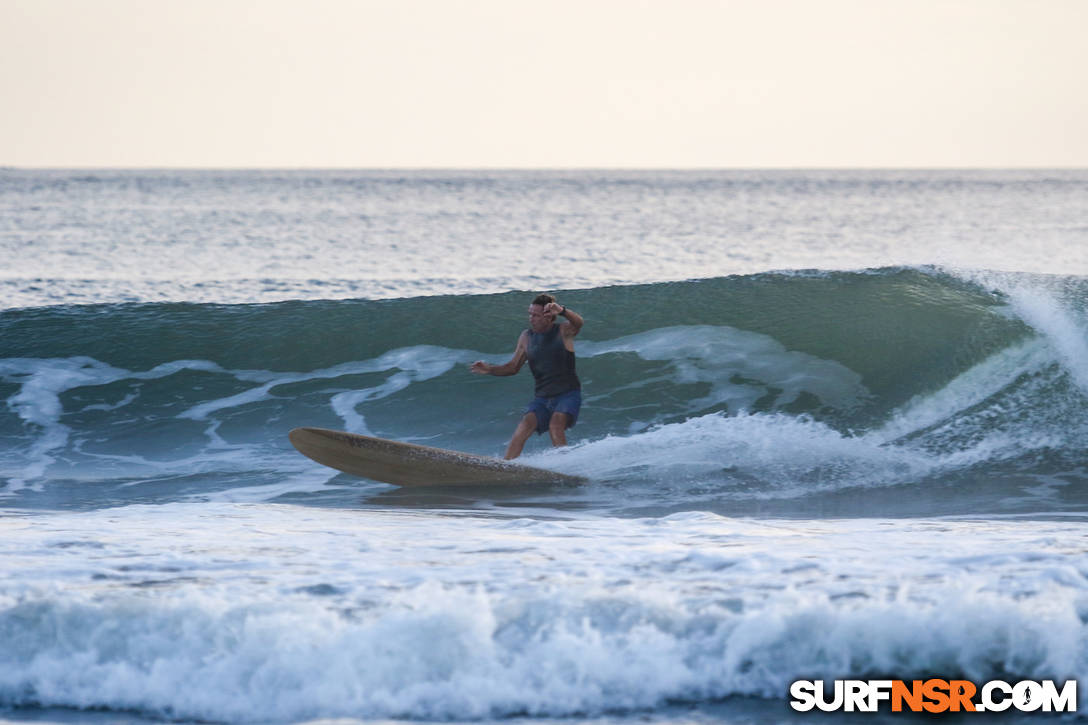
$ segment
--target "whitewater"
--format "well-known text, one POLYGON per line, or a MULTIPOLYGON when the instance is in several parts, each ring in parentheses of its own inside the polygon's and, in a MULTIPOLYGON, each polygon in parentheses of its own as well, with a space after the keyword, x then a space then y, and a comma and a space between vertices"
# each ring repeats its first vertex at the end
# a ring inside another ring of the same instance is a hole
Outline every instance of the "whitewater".
POLYGON ((412 171, 81 171, 0 169, 0 718, 13 721, 283 723, 345 721, 760 723, 849 718, 790 711, 788 687, 796 679, 1077 679, 1088 693, 1088 178, 1085 171, 412 171), (531 379, 472 376, 472 361, 505 362, 525 324, 528 301, 546 290, 587 319, 575 347, 585 406, 564 450, 534 437, 522 461, 590 479, 581 487, 405 489, 339 474, 297 454, 286 437, 294 426, 321 426, 499 457, 531 393, 531 379))

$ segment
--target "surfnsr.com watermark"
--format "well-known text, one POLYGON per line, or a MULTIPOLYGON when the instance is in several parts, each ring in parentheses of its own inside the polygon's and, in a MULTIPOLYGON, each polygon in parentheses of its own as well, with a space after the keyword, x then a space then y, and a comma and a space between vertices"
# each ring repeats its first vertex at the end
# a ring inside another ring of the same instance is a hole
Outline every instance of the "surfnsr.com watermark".
POLYGON ((997 680, 987 682, 980 686, 968 680, 927 679, 923 680, 835 680, 829 693, 822 680, 797 680, 790 686, 791 706, 796 711, 806 712, 817 708, 823 711, 876 712, 886 703, 892 712, 1002 712, 1011 708, 1023 712, 1075 712, 1077 708, 1077 680, 1068 680, 1059 687, 1053 680, 1008 682, 997 680))

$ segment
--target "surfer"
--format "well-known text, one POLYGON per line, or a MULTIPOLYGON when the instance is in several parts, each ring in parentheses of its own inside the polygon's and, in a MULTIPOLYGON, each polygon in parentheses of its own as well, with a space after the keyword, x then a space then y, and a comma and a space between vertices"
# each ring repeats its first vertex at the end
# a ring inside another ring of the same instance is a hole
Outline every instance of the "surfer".
POLYGON ((539 434, 547 431, 554 446, 566 445, 566 429, 575 426, 581 404, 580 382, 575 371, 574 338, 585 324, 583 318, 575 312, 557 303, 554 295, 542 294, 535 297, 529 307, 529 328, 521 332, 512 358, 503 365, 492 365, 479 360, 470 366, 471 372, 483 375, 509 376, 518 373, 527 360, 535 380, 534 398, 527 406, 508 446, 505 457, 508 461, 520 455, 527 440, 534 431, 539 434), (557 316, 565 317, 567 321, 556 323, 557 316))

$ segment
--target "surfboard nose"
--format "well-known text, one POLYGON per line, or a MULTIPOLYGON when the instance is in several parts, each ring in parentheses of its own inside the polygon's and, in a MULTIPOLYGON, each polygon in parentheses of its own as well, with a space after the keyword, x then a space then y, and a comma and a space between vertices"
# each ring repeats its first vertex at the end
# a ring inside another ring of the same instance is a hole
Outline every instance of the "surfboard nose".
POLYGON ((293 446, 297 449, 299 446, 300 441, 302 441, 306 435, 314 430, 313 428, 303 427, 297 427, 288 432, 288 437, 293 446))
POLYGON ((315 427, 297 427, 288 432, 288 436, 293 444, 299 441, 315 435, 331 438, 335 437, 338 432, 327 429, 315 427))

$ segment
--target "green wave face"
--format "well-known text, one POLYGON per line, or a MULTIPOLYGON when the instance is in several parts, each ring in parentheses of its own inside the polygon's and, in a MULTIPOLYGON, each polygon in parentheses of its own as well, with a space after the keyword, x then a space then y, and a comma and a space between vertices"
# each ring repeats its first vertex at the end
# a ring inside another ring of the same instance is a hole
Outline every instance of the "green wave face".
MULTIPOLYGON (((928 269, 899 268, 854 272, 767 274, 696 281, 564 291, 559 300, 587 319, 576 346, 586 405, 571 439, 577 444, 558 464, 606 481, 678 479, 744 488, 747 497, 795 497, 800 493, 913 483, 968 470, 1034 476, 1074 471, 1082 464, 1088 370, 1082 370, 1084 280, 988 274, 955 275, 928 269)), ((0 313, 0 394, 8 403, 0 413, 0 461, 9 491, 42 490, 53 477, 189 476, 194 471, 233 471, 246 480, 272 480, 297 468, 285 432, 299 424, 338 428, 492 455, 499 454, 532 389, 529 373, 503 379, 469 374, 471 361, 505 362, 525 324, 532 290, 491 295, 239 305, 156 304, 29 309, 0 313)), ((543 443, 528 453, 548 459, 543 443)))

